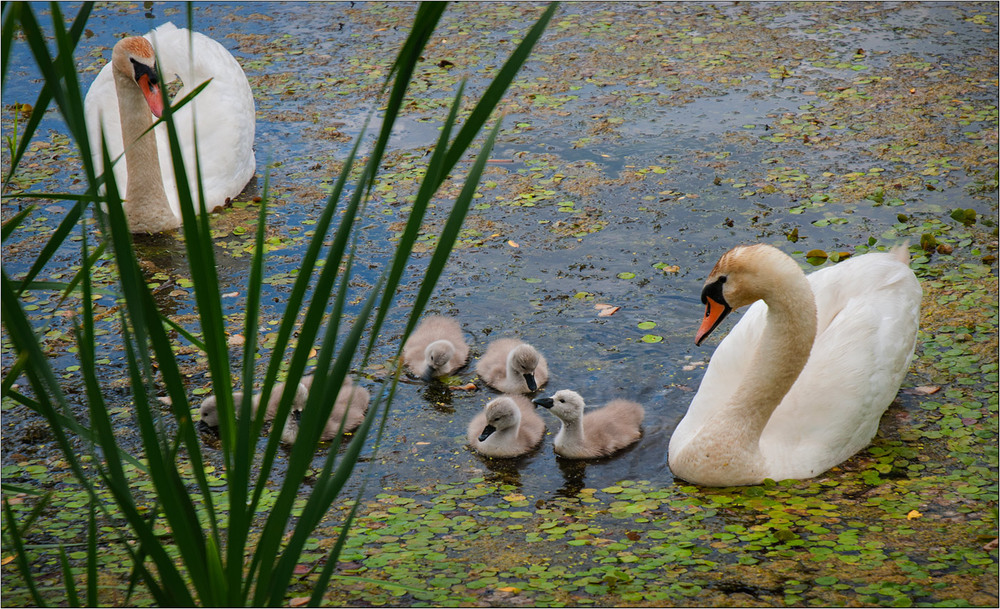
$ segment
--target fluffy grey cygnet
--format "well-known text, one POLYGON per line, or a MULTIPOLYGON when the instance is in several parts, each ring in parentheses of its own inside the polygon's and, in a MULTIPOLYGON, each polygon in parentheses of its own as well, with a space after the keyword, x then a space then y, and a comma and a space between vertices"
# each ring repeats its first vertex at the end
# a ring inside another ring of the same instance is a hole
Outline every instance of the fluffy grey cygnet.
POLYGON ((593 458, 607 456, 636 442, 641 436, 640 428, 644 415, 643 407, 632 400, 616 399, 600 408, 584 414, 585 402, 579 394, 570 390, 561 390, 548 398, 535 398, 534 404, 547 408, 563 422, 561 428, 554 439, 554 451, 564 457, 574 459, 593 458))
POLYGON ((442 316, 432 316, 424 319, 415 329, 405 343, 402 354, 404 363, 414 376, 420 377, 423 381, 429 381, 435 378, 449 375, 465 365, 468 358, 469 348, 465 341, 461 328, 457 321, 451 318, 442 316))
POLYGON ((541 443, 545 429, 544 423, 526 397, 519 395, 503 395, 489 402, 482 411, 475 416, 468 426, 467 435, 469 445, 478 452, 486 456, 506 458, 516 457, 528 453, 541 443))
MULTIPOLYGON (((219 426, 218 408, 216 396, 213 394, 204 399, 199 410, 199 426, 214 429, 219 426)), ((233 401, 238 409, 243 397, 243 392, 238 391, 233 393, 233 401)))
MULTIPOLYGON (((349 376, 345 378, 344 382, 336 397, 335 405, 320 437, 320 441, 328 441, 335 438, 346 413, 343 432, 350 432, 358 427, 366 414, 370 398, 368 391, 359 386, 355 386, 349 376)), ((291 445, 297 437, 301 415, 306 403, 313 379, 311 375, 302 378, 297 388, 289 414, 282 428, 282 441, 291 445)), ((205 399, 200 408, 200 423, 211 428, 217 428, 219 423, 216 396, 212 395, 205 399)), ((273 420, 285 387, 285 383, 278 383, 272 389, 265 413, 265 420, 273 420)), ((252 398, 251 405, 254 415, 259 407, 261 394, 257 393, 252 398)), ((243 392, 234 392, 234 402, 238 404, 243 397, 243 392)))
POLYGON ((520 340, 511 338, 503 338, 491 342, 486 351, 477 364, 477 373, 488 385, 501 392, 513 394, 533 393, 547 382, 549 375, 546 359, 532 346, 520 340))
MULTIPOLYGON (((354 385, 350 377, 346 377, 336 397, 334 408, 326 422, 320 437, 321 442, 330 441, 336 437, 343 421, 343 433, 349 433, 355 430, 364 420, 370 401, 370 393, 361 386, 354 385)), ((281 439, 285 444, 293 444, 298 436, 301 414, 305 404, 305 400, 299 401, 298 394, 283 428, 281 439)), ((311 388, 312 376, 303 378, 300 388, 308 382, 307 389, 311 388)))

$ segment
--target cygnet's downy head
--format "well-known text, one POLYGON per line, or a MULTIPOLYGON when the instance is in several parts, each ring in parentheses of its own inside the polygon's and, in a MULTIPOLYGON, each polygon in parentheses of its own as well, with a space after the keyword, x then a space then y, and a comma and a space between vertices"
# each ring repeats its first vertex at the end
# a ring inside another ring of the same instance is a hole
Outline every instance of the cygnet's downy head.
POLYGON ((540 357, 538 351, 531 346, 526 344, 521 344, 510 351, 508 355, 508 369, 517 374, 522 375, 530 392, 534 392, 538 389, 534 374, 535 371, 538 366, 540 357))
POLYGON ((577 393, 571 390, 560 390, 550 397, 546 398, 537 398, 532 401, 537 406, 542 406, 548 409, 556 416, 560 419, 567 422, 575 422, 582 418, 585 405, 583 398, 577 393))
MULTIPOLYGON (((217 399, 215 395, 211 395, 204 400, 199 410, 198 430, 203 433, 207 433, 218 434, 219 419, 217 399)), ((233 397, 234 404, 238 408, 243 396, 242 392, 234 392, 233 397)))
POLYGON ((425 362, 427 367, 422 376, 422 380, 429 381, 436 377, 443 375, 447 369, 449 363, 455 352, 455 347, 450 341, 442 339, 430 343, 425 349, 425 362))
POLYGON ((297 388, 290 411, 283 427, 281 437, 282 442, 289 444, 293 444, 297 438, 299 430, 302 413, 308 398, 308 391, 305 385, 300 382, 297 388))
POLYGON ((142 93, 152 113, 158 118, 163 114, 163 103, 160 91, 154 49, 148 40, 140 36, 135 36, 122 39, 114 47, 112 57, 113 68, 133 81, 142 93))
POLYGON ((493 433, 511 428, 516 428, 520 422, 520 410, 514 401, 508 398, 501 397, 493 400, 486 406, 486 415, 487 423, 478 439, 481 442, 486 441, 493 433))

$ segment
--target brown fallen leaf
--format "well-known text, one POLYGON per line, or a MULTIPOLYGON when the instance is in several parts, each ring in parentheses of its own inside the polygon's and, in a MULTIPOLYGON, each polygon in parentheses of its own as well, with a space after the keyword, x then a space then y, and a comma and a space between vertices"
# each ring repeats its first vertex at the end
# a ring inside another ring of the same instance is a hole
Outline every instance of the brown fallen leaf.
POLYGON ((307 605, 311 597, 297 597, 289 600, 289 607, 299 607, 307 605))
POLYGON ((477 386, 473 383, 469 383, 464 385, 448 386, 448 389, 454 391, 473 391, 477 390, 477 386))
POLYGON ((917 386, 919 387, 907 388, 903 389, 903 393, 911 395, 930 395, 937 392, 942 388, 939 386, 917 386))
POLYGON ((227 342, 229 347, 237 346, 241 346, 245 344, 245 339, 241 334, 237 334, 230 337, 227 342))
POLYGON ((509 246, 510 246, 514 248, 518 248, 519 246, 520 245, 512 240, 508 240, 507 242, 509 246))
POLYGON ((617 306, 610 306, 612 307, 603 308, 599 310, 598 315, 600 317, 607 317, 611 316, 621 308, 617 306))

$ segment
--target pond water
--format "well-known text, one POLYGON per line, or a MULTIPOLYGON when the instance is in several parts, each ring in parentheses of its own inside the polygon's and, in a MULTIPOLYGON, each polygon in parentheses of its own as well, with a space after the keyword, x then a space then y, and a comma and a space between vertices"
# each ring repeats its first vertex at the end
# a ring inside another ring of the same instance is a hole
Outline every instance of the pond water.
MULTIPOLYGON (((553 376, 541 395, 571 387, 596 406, 618 396, 636 399, 647 409, 642 440, 609 460, 572 463, 554 456, 551 445, 557 419, 543 412, 550 434, 539 451, 510 465, 485 461, 465 448, 465 425, 494 394, 488 389, 453 392, 411 381, 401 383, 372 473, 385 488, 486 476, 514 484, 529 498, 557 497, 632 479, 671 484, 665 456, 669 437, 686 410, 714 348, 738 315, 699 348, 692 341, 702 315, 701 284, 720 255, 738 243, 773 243, 805 263, 805 250, 863 252, 874 239, 882 247, 935 230, 948 241, 955 207, 996 218, 996 196, 975 187, 992 176, 996 165, 996 6, 978 3, 826 4, 567 3, 563 6, 509 94, 500 138, 464 232, 427 312, 456 316, 468 335, 474 358, 459 377, 473 381, 475 360, 493 337, 518 336, 544 352, 553 376), (611 317, 598 317, 597 302, 622 307, 611 317)), ((268 169, 273 198, 268 227, 281 244, 268 258, 261 328, 277 318, 326 190, 369 113, 413 12, 413 4, 294 3, 194 4, 195 28, 217 39, 241 61, 254 90, 258 110, 256 195, 268 169)), ((469 93, 476 94, 540 11, 538 4, 466 4, 451 6, 426 54, 364 225, 369 284, 389 257, 415 174, 460 78, 469 78, 469 93)), ((156 2, 148 12, 139 4, 98 6, 77 54, 82 86, 89 86, 119 36, 147 31, 166 20, 185 25, 182 5, 156 2)), ((233 333, 241 332, 248 260, 244 252, 257 208, 253 204, 217 213, 219 278, 233 333)), ((183 244, 169 236, 140 242, 162 308, 191 327, 194 297, 182 284, 187 272, 183 244)), ((52 113, 39 130, 49 147, 31 152, 37 179, 22 182, 24 189, 72 189, 79 172, 59 119, 52 113)), ((390 369, 416 285, 411 279, 403 289, 369 368, 356 371, 362 385, 374 390, 390 369)), ((5 245, 3 266, 10 276, 23 274, 48 231, 60 220, 61 205, 45 204, 21 239, 5 245)), ((3 127, 11 130, 10 103, 33 103, 39 81, 24 45, 15 44, 3 92, 3 127)), ((127 370, 112 325, 102 352, 110 377, 124 380, 127 370)), ((23 409, 4 406, 4 438, 18 439, 35 419, 23 409)), ((210 383, 204 365, 191 355, 188 391, 197 403, 210 383)), ((954 253, 977 263, 992 237, 980 235, 954 253)), ((72 246, 50 262, 47 272, 53 279, 78 262, 72 246)), ((53 349, 59 369, 73 364, 66 347, 53 349)), ((22 456, 45 450, 22 440, 16 453, 22 456)), ((430 239, 443 216, 432 210, 426 235, 430 239)), ((54 304, 40 296, 40 327, 54 304)), ((915 410, 917 398, 904 396, 894 408, 915 410)), ((5 221, 24 202, 4 201, 5 221)), ((430 256, 416 253, 412 276, 430 256)), ((925 380, 911 374, 903 385, 921 385, 925 380)))

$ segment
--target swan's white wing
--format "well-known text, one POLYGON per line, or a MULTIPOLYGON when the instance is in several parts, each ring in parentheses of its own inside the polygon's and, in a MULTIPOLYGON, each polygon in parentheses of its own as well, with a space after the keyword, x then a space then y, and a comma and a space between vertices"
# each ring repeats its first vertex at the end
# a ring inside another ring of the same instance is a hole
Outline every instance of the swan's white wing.
POLYGON ((908 369, 915 344, 922 288, 908 267, 885 253, 860 257, 810 275, 810 282, 816 296, 819 323, 817 336, 810 358, 798 379, 771 417, 761 437, 760 445, 769 462, 787 477, 805 477, 814 476, 843 461, 868 444, 877 431, 881 415, 892 401, 908 369))
MULTIPOLYGON (((178 77, 184 84, 173 100, 182 99, 206 80, 212 80, 197 97, 178 111, 175 117, 183 153, 184 163, 189 182, 193 184, 195 179, 195 129, 197 125, 198 142, 197 147, 207 210, 213 211, 238 195, 253 176, 256 167, 253 145, 255 133, 255 109, 252 92, 242 68, 225 47, 200 33, 174 27, 169 22, 147 34, 157 52, 160 68, 168 82, 178 77)), ((165 188, 172 208, 179 215, 180 211, 165 125, 161 125, 156 131, 165 188)))

